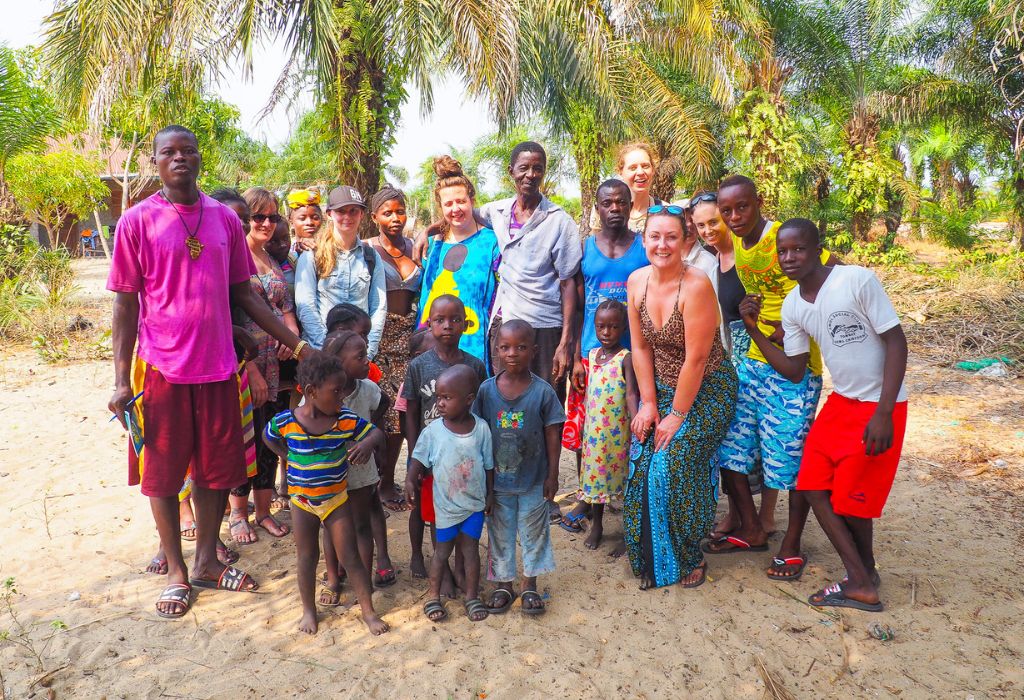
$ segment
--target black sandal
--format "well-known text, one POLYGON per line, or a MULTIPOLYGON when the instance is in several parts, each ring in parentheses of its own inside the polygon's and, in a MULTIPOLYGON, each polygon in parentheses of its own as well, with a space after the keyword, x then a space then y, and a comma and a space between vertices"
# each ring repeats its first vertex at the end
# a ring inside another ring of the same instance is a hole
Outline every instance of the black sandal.
POLYGON ((473 622, 480 622, 486 619, 489 615, 489 611, 479 598, 468 599, 464 603, 465 608, 468 618, 473 622))
POLYGON ((522 613, 529 615, 540 615, 546 612, 546 607, 542 598, 537 591, 532 590, 528 590, 521 593, 522 605, 522 613), (540 606, 527 606, 527 601, 534 602, 539 602, 540 606))
POLYGON ((707 576, 707 571, 708 565, 706 560, 693 569, 693 571, 701 570, 701 577, 696 582, 682 584, 682 588, 695 588, 699 587, 705 583, 707 576))
POLYGON ((426 602, 423 607, 423 612, 431 622, 440 622, 445 620, 449 616, 441 600, 435 599, 426 602))
POLYGON ((510 588, 502 587, 497 587, 491 594, 490 605, 486 606, 489 614, 503 614, 507 612, 516 599, 516 594, 510 588), (501 594, 506 598, 505 602, 497 606, 493 604, 495 596, 501 594))

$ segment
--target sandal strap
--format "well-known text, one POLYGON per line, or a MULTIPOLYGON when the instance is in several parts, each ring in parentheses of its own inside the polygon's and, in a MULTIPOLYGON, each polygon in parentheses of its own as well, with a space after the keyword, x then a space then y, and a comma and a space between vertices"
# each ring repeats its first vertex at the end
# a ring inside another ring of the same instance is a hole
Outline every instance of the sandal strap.
POLYGON ((803 565, 806 561, 803 556, 795 556, 785 558, 773 557, 773 566, 777 567, 786 566, 796 566, 803 565))
POLYGON ((165 588, 159 597, 157 602, 171 602, 185 604, 188 602, 191 592, 191 586, 184 584, 172 584, 165 588))
POLYGON ((250 578, 247 573, 232 566, 227 566, 223 571, 218 582, 218 587, 226 590, 235 591, 239 591, 246 580, 250 578))

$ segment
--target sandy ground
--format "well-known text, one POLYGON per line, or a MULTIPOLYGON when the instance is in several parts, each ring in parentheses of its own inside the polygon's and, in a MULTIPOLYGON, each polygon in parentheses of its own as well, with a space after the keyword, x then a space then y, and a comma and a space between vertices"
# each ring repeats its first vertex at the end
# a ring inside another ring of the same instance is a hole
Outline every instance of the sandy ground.
MULTIPOLYGON (((393 629, 387 636, 369 637, 352 608, 325 612, 316 638, 295 633, 298 611, 292 538, 244 546, 240 563, 263 584, 259 594, 203 592, 184 620, 163 621, 152 608, 163 581, 142 571, 154 549, 155 535, 146 500, 126 484, 125 435, 106 413, 112 371, 109 360, 45 365, 31 349, 9 348, 0 361, 0 383, 7 397, 0 408, 6 435, 0 446, 0 501, 7 505, 0 552, 0 578, 14 577, 17 590, 0 610, 0 665, 6 697, 230 698, 276 696, 498 698, 541 696, 759 698, 766 692, 760 664, 794 697, 1021 697, 1024 692, 1024 596, 1020 582, 1024 470, 1024 381, 980 379, 912 359, 908 379, 912 399, 910 423, 903 461, 885 516, 875 529, 886 612, 824 614, 802 603, 808 594, 842 575, 842 566, 816 524, 809 525, 804 545, 811 561, 802 582, 776 585, 762 575, 769 556, 756 554, 713 557, 707 586, 639 592, 626 562, 584 549, 583 538, 553 529, 559 570, 541 581, 550 612, 537 620, 524 617, 518 609, 478 624, 468 622, 459 603, 448 603, 451 621, 433 625, 420 613, 426 586, 406 573, 409 550, 405 517, 388 519, 392 554, 402 570, 397 586, 375 593, 375 604, 393 629), (878 642, 866 630, 875 621, 893 628, 895 640, 878 642)), ((93 305, 98 333, 109 321, 102 260, 77 264, 85 303, 93 305)), ((560 474, 564 493, 571 489, 575 464, 564 454, 560 474)), ((615 517, 605 533, 621 532, 615 517)))

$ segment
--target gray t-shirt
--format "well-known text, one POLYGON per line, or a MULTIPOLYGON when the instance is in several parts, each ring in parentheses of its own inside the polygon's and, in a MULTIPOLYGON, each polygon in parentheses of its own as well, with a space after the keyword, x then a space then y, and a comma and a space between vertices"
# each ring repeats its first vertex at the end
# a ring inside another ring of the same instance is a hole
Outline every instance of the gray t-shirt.
POLYGON ((532 383, 517 399, 509 400, 498 390, 497 377, 489 379, 481 386, 473 407, 473 412, 485 420, 490 427, 493 441, 495 470, 494 487, 496 494, 521 494, 543 482, 547 476, 548 464, 544 430, 546 426, 566 422, 565 414, 556 394, 549 384, 532 374, 532 383))
POLYGON ((560 281, 572 278, 580 268, 582 253, 578 224, 558 205, 544 197, 529 219, 518 229, 511 228, 514 198, 487 203, 480 210, 481 216, 494 231, 501 251, 501 260, 499 270, 500 282, 492 312, 492 318, 499 314, 503 320, 519 319, 528 322, 535 328, 555 328, 563 326, 560 281))
POLYGON ((460 523, 473 514, 484 510, 486 503, 486 470, 493 470, 492 441, 490 431, 482 419, 476 417, 474 429, 468 435, 461 435, 453 432, 446 427, 443 420, 434 421, 420 433, 412 457, 430 469, 433 476, 433 503, 437 528, 451 527, 460 523))
POLYGON ((422 429, 439 417, 435 407, 435 382, 442 372, 455 364, 465 364, 476 372, 481 383, 487 379, 487 372, 483 363, 477 358, 461 350, 462 358, 460 362, 449 364, 443 361, 437 354, 435 349, 431 349, 411 361, 407 367, 402 396, 407 400, 418 400, 420 404, 422 423, 422 429))

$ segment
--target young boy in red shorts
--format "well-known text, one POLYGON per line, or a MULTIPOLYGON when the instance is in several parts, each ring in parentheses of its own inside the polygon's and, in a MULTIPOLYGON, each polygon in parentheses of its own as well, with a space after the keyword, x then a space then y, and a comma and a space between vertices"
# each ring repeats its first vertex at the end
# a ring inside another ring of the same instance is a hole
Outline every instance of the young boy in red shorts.
POLYGON ((758 327, 759 299, 747 296, 739 309, 751 338, 778 372, 791 381, 798 381, 807 366, 811 338, 818 344, 835 386, 807 436, 796 487, 809 501, 817 519, 845 565, 848 576, 810 596, 807 602, 816 606, 849 607, 872 612, 882 611, 872 540, 874 519, 880 517, 895 477, 905 432, 907 409, 904 381, 908 346, 899 319, 878 278, 868 269, 854 265, 827 267, 820 262, 821 246, 817 227, 807 219, 791 219, 782 224, 777 236, 778 261, 785 275, 799 283, 783 301, 784 352, 771 344, 758 327))

